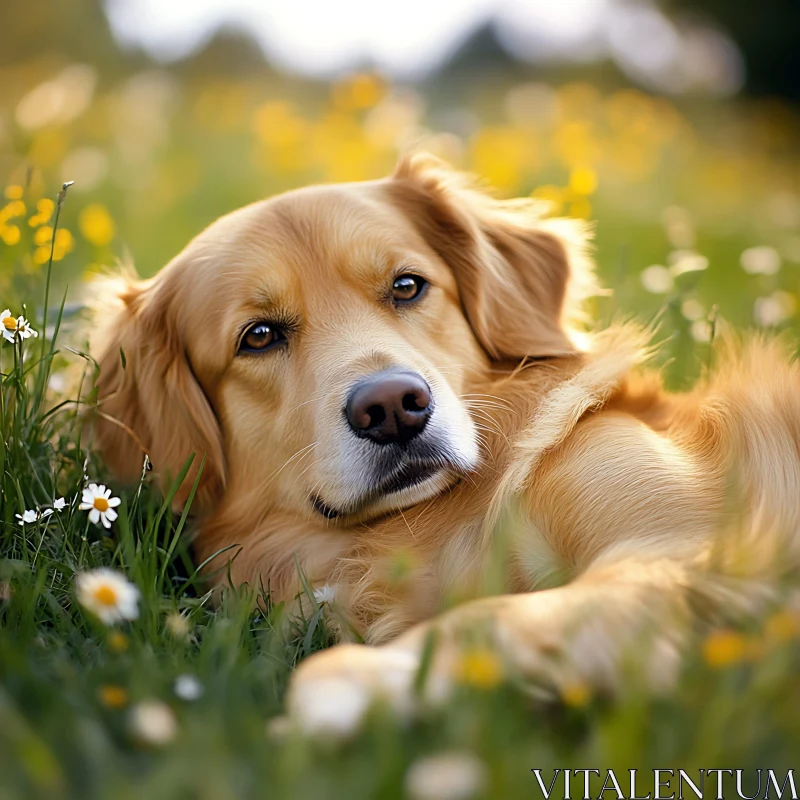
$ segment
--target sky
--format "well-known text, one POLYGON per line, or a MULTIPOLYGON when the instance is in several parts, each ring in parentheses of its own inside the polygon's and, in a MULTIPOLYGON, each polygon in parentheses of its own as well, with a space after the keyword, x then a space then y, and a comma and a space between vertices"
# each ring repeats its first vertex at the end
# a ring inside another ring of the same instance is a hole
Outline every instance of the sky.
POLYGON ((730 94, 741 86, 743 71, 741 59, 733 42, 720 31, 707 24, 677 24, 667 18, 652 0, 391 0, 167 0, 106 0, 106 8, 115 36, 124 46, 142 48, 163 62, 184 57, 203 45, 224 25, 249 31, 273 64, 290 71, 324 77, 340 74, 367 64, 394 78, 413 79, 423 77, 446 61, 471 34, 484 24, 492 24, 502 45, 515 57, 534 62, 560 59, 586 61, 610 57, 635 80, 650 88, 679 92, 701 87, 718 94, 730 94))

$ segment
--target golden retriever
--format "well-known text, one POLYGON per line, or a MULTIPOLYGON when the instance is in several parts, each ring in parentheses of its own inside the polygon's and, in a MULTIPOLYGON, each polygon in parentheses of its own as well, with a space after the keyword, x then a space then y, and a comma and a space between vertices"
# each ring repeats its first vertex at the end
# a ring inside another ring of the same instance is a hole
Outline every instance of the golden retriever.
POLYGON ((656 371, 647 369, 648 337, 631 324, 590 333, 583 302, 596 291, 584 223, 544 218, 533 200, 499 201, 429 156, 405 157, 386 180, 300 189, 235 211, 207 228, 152 280, 129 283, 99 334, 99 397, 96 440, 108 464, 122 478, 138 478, 145 451, 165 485, 197 454, 175 500, 184 505, 203 461, 193 510, 195 557, 230 564, 216 574, 268 589, 273 599, 291 601, 299 595, 298 567, 330 606, 330 622, 345 643, 306 660, 295 675, 289 695, 290 712, 309 725, 339 723, 320 697, 354 697, 350 717, 359 718, 371 696, 384 696, 399 709, 411 707, 420 662, 427 661, 426 692, 432 697, 448 692, 465 647, 490 647, 507 674, 563 686, 576 681, 602 687, 618 683, 625 650, 634 641, 648 680, 671 681, 686 628, 700 606, 715 610, 754 603, 752 589, 778 551, 796 560, 800 517, 800 374, 782 345, 757 339, 724 347, 717 368, 691 394, 666 394, 656 371), (745 571, 740 548, 719 555, 718 541, 747 545, 745 571))

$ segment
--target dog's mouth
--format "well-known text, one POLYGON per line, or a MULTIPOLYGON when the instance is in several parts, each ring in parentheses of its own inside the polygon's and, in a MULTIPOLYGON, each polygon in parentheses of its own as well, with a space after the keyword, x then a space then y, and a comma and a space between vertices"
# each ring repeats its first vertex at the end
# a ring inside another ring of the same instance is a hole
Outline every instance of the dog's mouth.
POLYGON ((356 514, 376 501, 388 495, 401 492, 423 483, 437 475, 444 469, 442 464, 429 461, 412 461, 403 464, 371 490, 355 505, 344 509, 334 507, 325 502, 319 495, 312 495, 311 500, 313 508, 325 518, 330 519, 356 514))
POLYGON ((315 510, 327 519, 334 519, 340 516, 340 511, 326 504, 318 495, 314 495, 311 499, 312 504, 315 510))
POLYGON ((403 465, 393 474, 386 479, 374 490, 374 494, 381 495, 398 492, 419 484, 432 477, 442 469, 441 464, 435 464, 428 462, 412 462, 403 465))

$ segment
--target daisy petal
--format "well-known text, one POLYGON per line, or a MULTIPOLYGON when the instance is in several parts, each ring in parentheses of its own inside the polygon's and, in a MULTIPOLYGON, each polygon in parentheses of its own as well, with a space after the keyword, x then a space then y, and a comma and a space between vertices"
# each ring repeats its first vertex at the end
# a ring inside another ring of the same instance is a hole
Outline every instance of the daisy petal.
POLYGON ((91 523, 97 524, 100 519, 100 513, 97 509, 93 508, 89 512, 89 519, 91 523))
POLYGON ((108 499, 108 503, 109 507, 114 508, 120 505, 121 501, 121 499, 117 497, 112 497, 108 499))

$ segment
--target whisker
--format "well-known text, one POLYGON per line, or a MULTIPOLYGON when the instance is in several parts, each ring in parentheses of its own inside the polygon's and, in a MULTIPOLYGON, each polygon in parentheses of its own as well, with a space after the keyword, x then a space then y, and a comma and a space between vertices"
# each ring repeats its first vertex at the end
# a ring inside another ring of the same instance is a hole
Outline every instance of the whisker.
POLYGON ((290 457, 282 466, 275 470, 265 480, 260 487, 262 490, 271 484, 271 483, 278 475, 285 468, 298 457, 304 457, 316 447, 318 443, 316 441, 301 448, 290 457))

